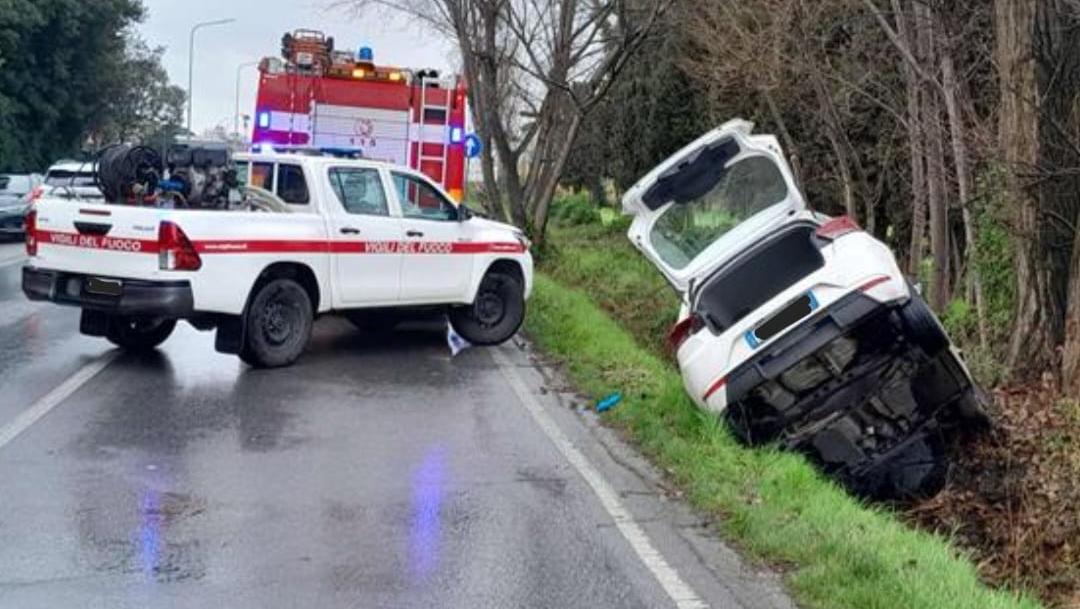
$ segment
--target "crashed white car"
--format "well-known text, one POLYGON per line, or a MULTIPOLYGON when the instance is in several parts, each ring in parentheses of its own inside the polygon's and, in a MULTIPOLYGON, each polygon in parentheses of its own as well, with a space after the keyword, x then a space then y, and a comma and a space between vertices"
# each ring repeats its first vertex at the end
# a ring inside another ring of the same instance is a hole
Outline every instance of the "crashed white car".
POLYGON ((903 275, 887 246, 862 230, 848 217, 830 218, 809 210, 774 136, 752 134, 753 124, 737 119, 714 129, 673 155, 640 180, 623 198, 623 210, 634 217, 628 237, 682 295, 682 311, 669 336, 689 394, 700 407, 722 414, 738 437, 751 445, 774 442, 803 453, 858 494, 877 497, 928 495, 940 489, 948 463, 946 444, 952 434, 987 423, 983 397, 937 319, 903 275))

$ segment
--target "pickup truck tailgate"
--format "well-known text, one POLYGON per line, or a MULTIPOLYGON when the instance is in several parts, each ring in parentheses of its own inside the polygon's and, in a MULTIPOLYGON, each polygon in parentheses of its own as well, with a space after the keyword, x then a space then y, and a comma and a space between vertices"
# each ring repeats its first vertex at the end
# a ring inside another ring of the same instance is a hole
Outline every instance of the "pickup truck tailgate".
POLYGON ((82 201, 44 198, 35 205, 37 214, 35 235, 38 243, 38 252, 34 264, 44 268, 74 273, 105 274, 109 276, 142 279, 153 279, 160 276, 158 257, 158 229, 164 210, 143 207, 114 205, 82 201))

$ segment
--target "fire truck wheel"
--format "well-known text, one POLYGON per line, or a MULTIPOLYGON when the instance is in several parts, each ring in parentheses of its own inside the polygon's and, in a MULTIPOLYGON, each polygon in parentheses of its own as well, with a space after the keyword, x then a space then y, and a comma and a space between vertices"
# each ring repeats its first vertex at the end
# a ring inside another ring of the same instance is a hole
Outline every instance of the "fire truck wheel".
POLYGON ((258 286, 250 304, 246 319, 245 344, 240 356, 245 362, 257 367, 277 367, 290 365, 297 359, 306 347, 310 338, 313 324, 313 310, 310 298, 302 286, 291 279, 279 278, 258 286))
POLYGON ((506 341, 516 333, 524 320, 525 310, 524 289, 519 279, 510 274, 494 271, 487 274, 482 281, 473 304, 453 308, 450 312, 450 322, 457 333, 471 343, 478 345, 495 345, 506 341))
POLYGON ((138 317, 114 316, 109 320, 105 335, 108 340, 119 347, 133 351, 146 351, 155 348, 167 339, 173 331, 176 325, 176 319, 138 317))

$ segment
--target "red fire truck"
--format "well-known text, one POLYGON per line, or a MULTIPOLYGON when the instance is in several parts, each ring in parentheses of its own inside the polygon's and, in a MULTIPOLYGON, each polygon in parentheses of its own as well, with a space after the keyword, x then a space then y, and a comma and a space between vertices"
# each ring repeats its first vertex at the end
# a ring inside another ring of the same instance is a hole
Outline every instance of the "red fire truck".
POLYGON ((282 57, 267 57, 259 63, 260 76, 252 141, 255 146, 268 144, 278 148, 311 148, 357 153, 366 158, 391 162, 417 169, 437 181, 457 200, 462 199, 465 180, 465 125, 467 109, 464 80, 459 76, 440 76, 435 70, 414 70, 374 64, 372 49, 363 46, 356 52, 335 50, 333 38, 313 30, 298 30, 282 37, 282 57))

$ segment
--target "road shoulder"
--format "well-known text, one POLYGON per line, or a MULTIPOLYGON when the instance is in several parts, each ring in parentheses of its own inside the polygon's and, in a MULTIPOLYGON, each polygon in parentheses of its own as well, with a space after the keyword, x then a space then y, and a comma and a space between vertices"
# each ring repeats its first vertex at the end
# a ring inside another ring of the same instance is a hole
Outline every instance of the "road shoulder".
POLYGON ((767 568, 750 564, 719 539, 713 519, 691 508, 660 472, 613 430, 603 425, 587 400, 574 391, 559 369, 537 353, 526 339, 517 339, 500 347, 494 355, 496 365, 513 367, 512 374, 522 381, 536 403, 617 495, 618 501, 645 535, 662 559, 696 595, 710 607, 757 609, 794 609, 795 605, 783 590, 778 574, 767 568))

